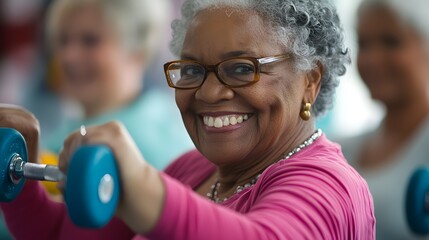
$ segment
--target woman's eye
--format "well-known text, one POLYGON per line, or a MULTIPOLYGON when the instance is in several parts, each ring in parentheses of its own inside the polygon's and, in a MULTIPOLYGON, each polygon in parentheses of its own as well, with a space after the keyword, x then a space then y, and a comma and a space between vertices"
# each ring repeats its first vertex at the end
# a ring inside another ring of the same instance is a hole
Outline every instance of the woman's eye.
POLYGON ((399 37, 393 36, 383 36, 382 40, 382 44, 386 47, 390 49, 394 49, 399 48, 402 46, 403 42, 399 37))
POLYGON ((189 76, 187 77, 201 75, 204 73, 201 67, 197 66, 187 66, 183 67, 181 72, 182 72, 181 76, 189 76))
POLYGON ((81 42, 84 47, 89 48, 93 48, 97 46, 98 46, 101 41, 101 37, 95 34, 85 34, 81 36, 81 42))
POLYGON ((237 64, 235 65, 230 67, 230 69, 228 71, 229 74, 253 74, 254 72, 254 67, 252 65, 246 64, 237 64))

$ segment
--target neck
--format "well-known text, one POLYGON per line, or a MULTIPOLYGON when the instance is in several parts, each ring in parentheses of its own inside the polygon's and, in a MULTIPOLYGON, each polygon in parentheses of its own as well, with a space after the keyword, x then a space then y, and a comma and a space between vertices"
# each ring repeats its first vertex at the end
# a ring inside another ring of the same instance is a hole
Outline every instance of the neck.
POLYGON ((426 120, 429 113, 429 99, 425 99, 424 101, 418 100, 412 100, 402 104, 398 104, 394 106, 386 106, 387 112, 383 122, 383 132, 401 136, 407 136, 413 133, 416 129, 420 127, 422 123, 426 120))
POLYGON ((263 172, 266 168, 278 161, 285 158, 288 153, 292 151, 310 137, 315 131, 314 119, 307 122, 303 122, 296 128, 294 133, 282 135, 280 139, 278 139, 278 147, 270 149, 259 155, 255 154, 252 156, 248 156, 242 164, 234 164, 222 166, 219 166, 218 171, 218 181, 220 182, 219 195, 224 196, 232 195, 236 187, 248 183, 259 174, 263 172))
POLYGON ((136 87, 130 87, 130 88, 120 92, 118 89, 118 94, 114 95, 108 95, 105 99, 101 99, 95 102, 88 103, 83 106, 85 117, 86 119, 98 116, 121 108, 128 105, 136 99, 141 92, 142 86, 136 87))

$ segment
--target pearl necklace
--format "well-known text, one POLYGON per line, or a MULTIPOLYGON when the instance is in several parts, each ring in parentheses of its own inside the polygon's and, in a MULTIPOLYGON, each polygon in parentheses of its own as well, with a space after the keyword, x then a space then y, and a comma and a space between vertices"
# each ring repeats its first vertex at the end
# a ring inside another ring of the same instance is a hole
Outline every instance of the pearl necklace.
MULTIPOLYGON (((288 159, 295 154, 314 143, 314 141, 318 139, 322 134, 322 131, 323 130, 319 129, 314 133, 306 140, 301 144, 283 156, 279 161, 288 159)), ((221 203, 227 200, 229 198, 225 198, 221 199, 218 196, 218 192, 220 185, 221 184, 219 180, 215 180, 217 181, 211 186, 211 190, 210 192, 206 194, 209 199, 216 203, 221 203)), ((255 177, 248 183, 241 185, 237 186, 233 194, 232 195, 236 194, 252 186, 257 182, 261 175, 261 173, 255 177)))

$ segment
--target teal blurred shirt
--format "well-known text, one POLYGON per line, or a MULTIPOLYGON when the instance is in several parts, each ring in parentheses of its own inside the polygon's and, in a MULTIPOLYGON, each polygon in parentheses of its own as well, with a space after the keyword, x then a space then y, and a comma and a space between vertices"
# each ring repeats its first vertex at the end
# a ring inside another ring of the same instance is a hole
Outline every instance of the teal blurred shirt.
POLYGON ((121 109, 94 118, 83 120, 70 120, 57 131, 52 134, 44 144, 44 150, 58 154, 62 148, 65 138, 71 133, 79 129, 81 125, 89 126, 102 124, 114 120, 122 122, 127 129, 139 148, 146 161, 159 170, 163 169, 173 160, 194 147, 184 126, 178 110, 173 98, 161 91, 157 90, 151 90, 142 94, 138 99, 129 105, 121 109))

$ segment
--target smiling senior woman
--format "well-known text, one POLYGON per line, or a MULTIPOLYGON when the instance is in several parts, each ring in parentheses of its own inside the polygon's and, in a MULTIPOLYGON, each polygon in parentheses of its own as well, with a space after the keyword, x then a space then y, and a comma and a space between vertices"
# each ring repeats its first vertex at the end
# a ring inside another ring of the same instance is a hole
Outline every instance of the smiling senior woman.
MULTIPOLYGON (((182 59, 165 64, 166 75, 170 86, 176 88, 176 100, 186 127, 198 150, 187 152, 161 174, 146 163, 127 132, 121 125, 114 123, 88 128, 84 141, 89 144, 104 143, 111 147, 119 164, 123 193, 116 216, 128 225, 130 231, 116 219, 103 229, 96 231, 79 230, 71 224, 65 215, 64 206, 50 202, 35 183, 29 182, 18 200, 10 205, 2 204, 7 220, 16 236, 23 238, 35 232, 46 238, 82 239, 131 238, 135 232, 151 239, 374 239, 375 223, 372 200, 365 181, 347 164, 338 145, 331 142, 315 127, 314 117, 323 113, 329 105, 339 76, 344 73, 349 58, 344 50, 342 32, 335 9, 328 1, 255 1, 209 1, 187 0, 183 6, 183 18, 173 23, 174 31, 172 45, 174 51, 182 59), (27 217, 15 211, 35 212, 37 206, 39 212, 27 217), (50 218, 52 225, 39 220, 50 218), (22 231, 24 225, 28 231, 22 231)), ((82 139, 80 133, 73 133, 66 142, 61 157, 61 168, 66 171, 70 154, 82 139)), ((8 114, 7 109, 3 109, 2 114, 8 114)))

